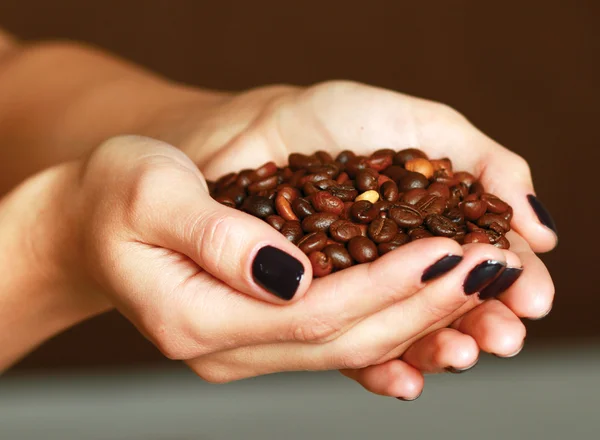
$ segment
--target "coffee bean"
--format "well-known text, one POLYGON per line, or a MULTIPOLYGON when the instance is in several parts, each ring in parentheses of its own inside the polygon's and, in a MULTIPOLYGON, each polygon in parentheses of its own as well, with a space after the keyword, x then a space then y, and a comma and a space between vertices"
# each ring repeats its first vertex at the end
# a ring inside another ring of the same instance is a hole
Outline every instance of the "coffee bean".
POLYGON ((345 172, 343 172, 339 174, 340 175, 336 178, 336 182, 341 185, 345 183, 349 180, 349 177, 347 173, 345 172))
POLYGON ((460 202, 459 206, 465 217, 467 219, 471 221, 475 221, 485 214, 487 208, 487 204, 480 200, 473 200, 469 201, 460 202))
POLYGON ((217 180, 215 184, 215 191, 220 193, 222 191, 226 188, 233 184, 234 184, 237 179, 237 173, 228 173, 217 180))
POLYGON ((477 221, 477 225, 484 228, 491 228, 495 223, 501 229, 500 233, 505 233, 510 231, 510 223, 501 216, 496 214, 485 214, 477 221))
POLYGON ((430 160, 434 173, 434 177, 437 173, 438 176, 451 177, 453 176, 452 164, 449 158, 444 158, 440 159, 430 160))
POLYGON ((385 182, 381 185, 379 189, 380 193, 382 199, 389 202, 397 202, 399 198, 399 190, 397 185, 394 181, 390 180, 390 181, 385 182))
POLYGON ((379 173, 371 168, 365 168, 367 169, 357 171, 355 182, 356 180, 356 187, 362 192, 370 190, 378 190, 378 179, 379 173))
POLYGON ((470 193, 480 195, 484 193, 484 188, 480 181, 475 181, 470 187, 470 193))
POLYGON ((273 201, 266 197, 262 197, 257 195, 251 195, 245 199, 242 206, 242 210, 252 215, 263 219, 274 213, 273 201))
POLYGON ((350 177, 354 179, 359 171, 368 168, 368 163, 367 158, 361 156, 357 156, 346 163, 346 167, 345 170, 350 177))
POLYGON ((378 254, 377 248, 374 242, 367 238, 362 236, 356 237, 350 240, 348 244, 348 250, 353 259, 359 263, 364 263, 368 262, 373 261, 377 258, 378 254))
POLYGON ((428 194, 427 190, 420 188, 416 188, 418 189, 413 189, 406 192, 400 197, 400 200, 405 203, 412 205, 416 205, 420 200, 428 194))
POLYGON ((475 184, 476 179, 471 173, 465 172, 456 172, 455 174, 454 172, 454 177, 459 181, 457 182, 464 184, 467 188, 471 187, 474 182, 475 184))
POLYGON ((396 165, 404 166, 407 161, 419 158, 428 159, 427 155, 422 151, 414 148, 405 149, 400 151, 394 155, 393 162, 396 165))
POLYGON ((449 209, 446 213, 445 216, 449 219, 456 225, 461 225, 465 223, 465 218, 461 210, 457 208, 451 208, 453 209, 449 209))
POLYGON ((327 179, 314 183, 313 185, 317 188, 322 191, 326 190, 332 187, 336 187, 339 186, 339 185, 336 180, 327 179))
POLYGON ((287 221, 282 227, 280 231, 291 243, 297 244, 302 237, 304 236, 304 232, 301 225, 300 221, 287 221))
POLYGON ((403 177, 408 174, 408 171, 404 168, 401 166, 393 165, 382 171, 384 175, 397 182, 398 181, 403 177))
POLYGON ((246 196, 246 191, 242 188, 236 185, 232 185, 227 188, 221 192, 221 195, 231 198, 234 202, 236 206, 240 206, 243 202, 246 196))
POLYGON ((344 202, 353 202, 358 195, 358 191, 352 186, 348 185, 341 185, 337 187, 330 187, 327 191, 334 196, 338 198, 344 202))
POLYGON ((356 157, 355 153, 349 150, 343 150, 345 151, 340 152, 336 158, 335 161, 340 163, 343 164, 347 164, 348 162, 356 157))
POLYGON ((509 210, 509 205, 503 201, 499 198, 491 194, 483 193, 480 198, 483 202, 487 203, 487 211, 496 214, 501 214, 509 210))
POLYGON ((420 211, 426 215, 435 214, 442 214, 446 209, 447 200, 445 198, 437 196, 432 194, 429 194, 424 197, 415 205, 420 211))
POLYGON ((424 229, 419 227, 414 229, 409 230, 409 235, 411 239, 411 241, 415 241, 421 239, 433 237, 433 235, 428 231, 424 229))
POLYGON ((350 217, 357 222, 364 224, 369 223, 378 217, 379 211, 374 207, 372 203, 366 200, 362 200, 354 203, 350 209, 350 217))
POLYGON ((385 169, 392 165, 394 153, 393 150, 378 150, 371 155, 367 160, 368 167, 376 171, 380 171, 385 169))
POLYGON ((333 263, 329 256, 322 252, 318 251, 314 251, 307 255, 311 263, 314 277, 323 277, 330 274, 333 270, 333 263))
POLYGON ((267 223, 277 230, 280 231, 286 222, 285 219, 277 215, 269 215, 265 220, 267 223))
POLYGON ((327 152, 322 150, 320 150, 315 153, 315 156, 319 159, 322 164, 330 164, 334 162, 334 160, 332 156, 327 152))
POLYGON ((390 242, 384 243, 379 243, 378 248, 379 255, 383 255, 404 245, 411 241, 409 235, 400 231, 390 242))
POLYGON ((240 171, 238 175, 236 180, 235 185, 241 188, 246 188, 253 182, 252 178, 254 175, 254 171, 249 169, 245 169, 245 170, 240 171))
POLYGON ((315 193, 311 200, 312 204, 316 211, 321 212, 326 212, 334 214, 339 216, 342 212, 344 208, 344 202, 339 198, 326 191, 320 191, 315 193))
POLYGON ((488 236, 484 231, 480 230, 478 231, 474 231, 469 233, 465 235, 464 239, 464 243, 466 244, 471 243, 482 243, 489 244, 490 242, 488 236))
POLYGON ((398 227, 395 222, 387 218, 378 218, 371 222, 368 228, 368 236, 376 243, 382 243, 391 241, 395 237, 398 232, 398 227))
POLYGON ((340 218, 332 213, 325 212, 321 212, 308 216, 304 218, 302 222, 302 226, 303 230, 307 233, 320 231, 327 232, 332 224, 340 218))
POLYGON ((429 160, 422 158, 417 158, 409 160, 405 163, 405 167, 408 171, 420 173, 428 179, 433 178, 433 167, 429 160))
POLYGON ((303 219, 308 216, 313 214, 316 212, 309 201, 303 198, 298 198, 292 202, 292 207, 293 211, 299 219, 303 219))
POLYGON ((389 209, 389 216, 396 224, 402 228, 414 228, 420 226, 423 222, 423 217, 420 211, 414 207, 407 204, 403 204, 389 209))
POLYGON ((297 244, 301 251, 308 255, 310 253, 314 251, 321 251, 327 244, 327 235, 323 232, 314 232, 304 236, 297 244))
POLYGON ((325 247, 322 252, 327 255, 332 262, 334 270, 342 270, 352 266, 352 259, 349 253, 346 248, 342 245, 338 244, 332 244, 325 247))
POLYGON ((435 183, 430 184, 428 188, 427 189, 428 194, 435 195, 436 195, 443 198, 448 199, 450 198, 450 189, 447 185, 437 182, 433 182, 435 183))
POLYGON ((429 180, 422 174, 415 172, 408 171, 407 174, 402 177, 398 180, 398 187, 400 191, 405 192, 417 188, 426 188, 429 184, 429 180))
POLYGON ((234 200, 230 197, 224 195, 220 195, 215 198, 215 200, 219 203, 223 205, 231 208, 235 208, 236 204, 234 200))
POLYGON ((306 169, 311 166, 320 164, 320 161, 316 157, 312 157, 297 153, 293 153, 289 156, 288 160, 290 168, 295 171, 301 169, 306 169))
POLYGON ((255 170, 250 176, 252 181, 255 182, 260 181, 275 175, 277 171, 277 167, 274 162, 271 161, 264 164, 260 167, 255 170))
POLYGON ((447 237, 451 237, 455 236, 457 232, 457 228, 453 222, 447 218, 441 215, 435 214, 431 214, 426 217, 425 222, 428 229, 433 235, 438 236, 447 237))
POLYGON ((510 245, 510 242, 506 238, 505 236, 501 236, 497 242, 493 245, 501 249, 509 249, 510 245))

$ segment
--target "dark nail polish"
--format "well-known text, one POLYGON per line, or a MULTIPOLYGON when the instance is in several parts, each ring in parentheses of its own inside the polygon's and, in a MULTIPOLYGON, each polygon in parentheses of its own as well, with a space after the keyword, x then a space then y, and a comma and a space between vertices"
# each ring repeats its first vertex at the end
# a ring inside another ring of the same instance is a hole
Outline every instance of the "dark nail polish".
POLYGON ((457 369, 453 367, 449 367, 445 368, 446 371, 450 373, 457 374, 461 374, 469 371, 473 369, 478 363, 478 361, 477 360, 474 364, 469 367, 462 369, 457 369))
POLYGON ((286 300, 292 299, 295 294, 304 274, 304 267, 298 260, 286 253, 272 246, 266 246, 259 250, 252 264, 252 274, 255 282, 268 291, 280 298, 286 300))
POLYGON ((552 306, 549 310, 542 315, 538 317, 531 318, 527 318, 531 321, 537 321, 541 320, 545 318, 551 313, 552 309, 552 306))
POLYGON ((549 212, 541 202, 533 195, 528 195, 527 197, 529 202, 537 216, 539 220, 542 224, 550 229, 557 235, 557 228, 555 223, 549 212))
POLYGON ((479 297, 483 300, 497 297, 499 295, 504 292, 514 284, 523 272, 523 268, 508 267, 491 283, 479 293, 479 297))
POLYGON ((525 343, 525 338, 520 348, 514 353, 507 356, 500 355, 493 353, 494 355, 495 356, 502 359, 509 359, 515 357, 519 354, 520 354, 524 347, 525 343))
POLYGON ((415 398, 409 399, 401 397, 397 397, 395 398, 402 401, 411 402, 417 400, 422 394, 423 391, 421 391, 421 393, 417 396, 415 398))
POLYGON ((464 284, 464 290, 467 295, 470 295, 480 291, 484 288, 505 268, 505 264, 498 261, 488 260, 478 265, 473 269, 471 271, 467 277, 464 284))
POLYGON ((448 272, 454 268, 462 261, 463 257, 454 255, 447 255, 439 260, 431 266, 425 270, 422 276, 422 282, 427 282, 439 277, 448 272))

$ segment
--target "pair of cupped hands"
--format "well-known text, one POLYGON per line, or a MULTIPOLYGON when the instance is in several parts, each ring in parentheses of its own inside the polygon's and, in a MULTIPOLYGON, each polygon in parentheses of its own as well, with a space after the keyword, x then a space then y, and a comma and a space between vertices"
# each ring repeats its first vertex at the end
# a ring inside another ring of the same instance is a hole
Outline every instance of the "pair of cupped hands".
MULTIPOLYGON (((527 197, 534 193, 528 163, 475 129, 463 116, 445 105, 351 82, 329 82, 306 88, 276 86, 215 98, 210 110, 194 113, 193 104, 156 123, 178 133, 180 141, 176 147, 148 137, 126 136, 108 139, 84 160, 60 165, 36 178, 55 181, 50 210, 58 213, 55 220, 40 215, 40 222, 56 222, 56 231, 45 246, 37 243, 38 260, 52 260, 53 283, 63 283, 78 295, 93 295, 97 314, 115 307, 169 358, 183 361, 204 380, 221 383, 270 373, 301 370, 339 370, 373 393, 412 400, 422 393, 425 373, 466 370, 476 364, 481 350, 508 358, 522 350, 526 332, 520 318, 540 318, 550 311, 555 291, 548 271, 534 252, 549 251, 556 245, 557 235, 538 218, 527 197), (382 148, 422 148, 431 158, 451 157, 455 168, 478 176, 487 189, 514 207, 510 251, 483 244, 460 245, 447 238, 432 238, 410 243, 374 261, 314 280, 307 256, 267 224, 242 212, 221 205, 209 197, 206 179, 273 161, 282 166, 291 152, 308 154, 321 149, 334 155, 346 149, 365 155, 382 148), (475 267, 491 261, 521 273, 484 300, 477 294, 467 295, 463 284, 475 267), (279 270, 287 261, 294 268, 279 281, 293 288, 284 295, 263 278, 266 272, 279 270), (450 256, 455 265, 431 280, 423 277, 435 263, 450 256)), ((9 195, 8 202, 18 199, 22 186, 9 195)))

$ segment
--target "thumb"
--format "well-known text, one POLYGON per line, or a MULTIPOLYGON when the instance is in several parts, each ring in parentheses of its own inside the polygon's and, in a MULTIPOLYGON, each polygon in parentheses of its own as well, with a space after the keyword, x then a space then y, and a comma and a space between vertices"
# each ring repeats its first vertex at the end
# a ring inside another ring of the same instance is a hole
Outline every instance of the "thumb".
POLYGON ((192 161, 173 147, 160 143, 155 154, 149 152, 146 144, 142 161, 154 163, 157 156, 161 166, 142 166, 145 176, 137 179, 142 187, 135 189, 138 209, 144 211, 136 213, 136 231, 146 243, 175 251, 187 256, 203 269, 236 290, 261 300, 277 304, 283 304, 302 297, 308 288, 312 275, 312 268, 305 254, 268 224, 247 214, 220 204, 210 197, 204 178, 192 161))

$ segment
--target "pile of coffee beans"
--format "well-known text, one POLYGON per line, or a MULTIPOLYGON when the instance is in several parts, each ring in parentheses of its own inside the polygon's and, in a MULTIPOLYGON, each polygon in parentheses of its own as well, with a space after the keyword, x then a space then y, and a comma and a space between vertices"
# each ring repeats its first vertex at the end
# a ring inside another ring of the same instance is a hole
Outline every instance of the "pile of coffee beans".
POLYGON ((265 221, 306 253, 313 266, 315 276, 320 277, 356 264, 369 262, 411 241, 434 236, 448 237, 460 243, 488 243, 507 250, 510 245, 504 234, 509 231, 513 210, 508 204, 492 194, 486 193, 481 183, 469 172, 453 172, 450 158, 429 159, 423 151, 416 149, 407 149, 397 152, 390 149, 381 149, 368 156, 358 156, 350 151, 342 151, 335 159, 327 152, 319 151, 311 155, 290 154, 288 166, 278 167, 271 161, 254 170, 248 169, 226 175, 213 182, 208 182, 211 196, 223 205, 241 210, 265 221))

